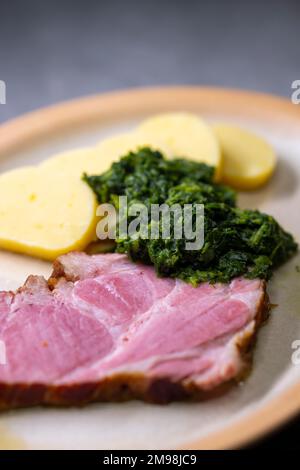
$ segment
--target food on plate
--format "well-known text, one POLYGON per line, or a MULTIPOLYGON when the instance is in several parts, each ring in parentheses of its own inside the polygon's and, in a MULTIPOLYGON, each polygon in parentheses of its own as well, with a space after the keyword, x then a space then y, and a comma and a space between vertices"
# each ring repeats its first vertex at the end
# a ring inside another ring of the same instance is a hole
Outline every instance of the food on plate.
MULTIPOLYGON (((172 157, 183 157, 200 162, 206 163, 215 167, 215 181, 222 181, 238 189, 254 189, 263 185, 270 179, 276 166, 276 156, 272 147, 262 138, 248 131, 236 126, 225 123, 216 124, 211 127, 196 115, 187 113, 167 113, 151 117, 140 124, 138 132, 153 136, 153 138, 160 138, 170 148, 172 157)), ((160 151, 160 147, 155 147, 160 151)))
MULTIPOLYGON (((297 249, 297 245, 292 236, 284 230, 272 216, 257 211, 239 209, 236 204, 236 193, 228 187, 213 183, 214 168, 203 163, 181 159, 165 159, 160 152, 145 148, 135 153, 131 152, 113 165, 109 171, 101 175, 85 175, 85 180, 94 191, 100 203, 115 203, 118 196, 127 196, 127 214, 130 222, 129 212, 131 204, 141 203, 148 207, 152 204, 166 204, 170 207, 175 204, 183 208, 185 204, 191 204, 195 213, 197 204, 204 204, 204 245, 198 249, 186 249, 187 238, 184 236, 176 240, 174 218, 172 222, 170 236, 157 238, 128 236, 116 238, 116 248, 118 252, 126 253, 135 261, 141 261, 147 264, 153 264, 159 275, 180 278, 195 285, 201 282, 227 282, 236 277, 243 275, 251 279, 258 278, 269 279, 274 269, 293 255, 297 249)), ((146 226, 149 235, 151 231, 151 213, 149 210, 146 226)), ((158 228, 162 234, 162 217, 158 228)))
POLYGON ((273 174, 276 164, 276 156, 274 150, 264 139, 246 130, 230 124, 222 123, 212 126, 220 144, 223 159, 222 176, 222 181, 238 189, 245 190, 258 188, 267 182, 273 174))
POLYGON ((19 168, 0 175, 0 247, 10 250, 52 260, 61 254, 75 249, 80 250, 85 248, 93 239, 95 235, 95 228, 97 220, 95 215, 97 204, 95 196, 79 178, 75 177, 70 173, 67 179, 59 168, 54 165, 50 168, 41 164, 40 166, 19 168))
POLYGON ((220 180, 222 169, 222 164, 220 148, 218 141, 211 128, 200 118, 193 114, 181 112, 179 113, 170 113, 162 114, 151 117, 140 124, 138 131, 142 133, 151 134, 156 138, 159 138, 170 148, 172 157, 182 157, 199 162, 203 162, 215 167, 215 172, 214 176, 216 180, 220 180))
POLYGON ((243 210, 237 207, 235 190, 217 183, 221 178, 235 187, 253 188, 268 180, 275 166, 274 151, 261 140, 244 131, 225 125, 214 126, 214 131, 196 116, 184 112, 156 116, 145 121, 133 132, 106 139, 97 146, 56 155, 39 165, 14 170, 0 175, 0 247, 52 260, 61 255, 55 262, 53 273, 48 281, 39 276, 29 276, 24 286, 14 292, 0 292, 0 340, 5 343, 7 363, 0 369, 0 409, 37 405, 80 405, 91 402, 136 398, 159 403, 190 397, 199 398, 211 395, 243 377, 249 364, 251 348, 257 329, 269 311, 266 284, 275 268, 290 258, 298 249, 292 235, 286 232, 273 217, 255 210, 243 210), (140 234, 121 233, 117 222, 117 239, 96 241, 97 203, 109 203, 120 211, 119 196, 127 196, 126 218, 129 225, 133 218, 131 210, 136 204, 147 209, 147 215, 140 227, 140 234), (170 233, 164 237, 163 218, 151 219, 153 205, 179 208, 181 224, 194 230, 177 238, 175 215, 170 216, 170 233), (205 212, 200 215, 203 231, 203 244, 189 249, 201 230, 193 219, 201 205, 205 212), (154 226, 159 236, 149 236, 154 226), (88 254, 77 252, 71 250, 86 250, 88 254), (183 212, 188 205, 192 212, 183 212))
POLYGON ((16 292, 1 292, 0 297, 0 336, 6 345, 7 364, 0 367, 0 409, 44 404, 51 405, 81 405, 89 402, 136 398, 162 403, 191 396, 197 398, 208 396, 244 374, 249 364, 250 345, 267 310, 267 300, 264 281, 239 278, 228 284, 202 284, 196 288, 180 280, 158 278, 152 267, 131 263, 125 255, 117 254, 95 255, 74 252, 60 257, 54 264, 54 271, 48 282, 41 276, 30 276, 23 287, 16 292))

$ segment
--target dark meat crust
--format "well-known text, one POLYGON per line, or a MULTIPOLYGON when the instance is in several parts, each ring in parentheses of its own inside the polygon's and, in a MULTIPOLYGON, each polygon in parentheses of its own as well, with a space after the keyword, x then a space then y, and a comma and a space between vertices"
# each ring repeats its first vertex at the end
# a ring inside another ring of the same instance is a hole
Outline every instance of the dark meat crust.
MULTIPOLYGON (((197 400, 204 400, 213 398, 222 394, 235 383, 244 379, 251 368, 253 346, 255 342, 257 332, 262 323, 267 319, 270 308, 269 300, 266 290, 266 285, 264 282, 263 293, 258 306, 255 321, 255 329, 254 333, 246 335, 238 342, 237 347, 244 362, 244 366, 239 376, 210 390, 199 390, 194 384, 188 384, 183 381, 173 382, 168 379, 151 379, 141 374, 133 373, 129 374, 116 374, 98 383, 91 383, 75 384, 71 386, 57 386, 41 384, 14 384, 0 383, 0 410, 41 405, 64 406, 82 406, 92 402, 126 401, 132 399, 139 399, 151 403, 163 404, 184 399, 197 400)), ((63 276, 63 270, 58 266, 49 281, 50 290, 54 286, 57 279, 63 276)))
POLYGON ((54 289, 57 283, 61 278, 65 278, 68 281, 73 281, 77 280, 73 278, 73 279, 68 276, 65 272, 65 270, 63 264, 58 260, 60 259, 56 259, 53 263, 53 270, 51 275, 49 279, 48 278, 48 283, 50 290, 54 289))

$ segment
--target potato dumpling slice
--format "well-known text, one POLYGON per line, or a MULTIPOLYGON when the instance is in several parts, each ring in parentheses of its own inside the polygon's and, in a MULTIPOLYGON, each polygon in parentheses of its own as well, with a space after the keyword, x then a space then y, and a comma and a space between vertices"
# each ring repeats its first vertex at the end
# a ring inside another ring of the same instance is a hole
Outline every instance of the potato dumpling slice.
POLYGON ((170 113, 157 115, 148 119, 141 123, 137 130, 141 133, 145 133, 161 140, 170 148, 173 157, 183 157, 200 162, 206 163, 215 167, 215 179, 219 180, 221 172, 221 155, 218 142, 212 130, 202 119, 195 115, 187 113, 170 113))
POLYGON ((71 174, 81 179, 83 173, 99 175, 108 170, 111 166, 113 162, 118 161, 121 157, 125 155, 130 151, 135 151, 144 146, 148 146, 155 150, 161 150, 163 154, 170 155, 170 150, 158 139, 152 137, 145 134, 142 135, 136 132, 130 132, 107 138, 103 140, 96 146, 92 148, 83 148, 64 152, 54 156, 44 161, 41 165, 49 169, 54 167, 59 172, 67 177, 71 174))
POLYGON ((41 167, 46 168, 51 171, 56 170, 60 175, 64 175, 67 179, 71 175, 80 181, 84 172, 90 173, 95 172, 99 174, 105 171, 110 167, 111 163, 108 159, 104 159, 97 149, 87 147, 89 148, 81 148, 63 152, 52 157, 42 162, 41 167))
POLYGON ((84 248, 95 238, 96 220, 96 209, 97 203, 94 194, 86 184, 71 173, 67 175, 54 165, 50 168, 43 164, 35 167, 23 167, 0 175, 0 247, 14 251, 52 260, 58 256, 71 250, 80 250, 84 248))
POLYGON ((220 123, 213 126, 213 129, 220 143, 223 160, 222 180, 227 184, 232 186, 237 189, 245 190, 254 189, 263 185, 272 175, 276 165, 276 156, 272 147, 262 138, 250 132, 236 126, 220 123))
POLYGON ((139 148, 147 146, 155 150, 159 150, 166 156, 170 157, 172 153, 171 150, 165 142, 157 136, 156 136, 151 133, 127 132, 101 141, 97 147, 98 152, 98 158, 109 161, 108 169, 113 161, 117 161, 121 157, 125 155, 130 151, 137 151, 139 148))

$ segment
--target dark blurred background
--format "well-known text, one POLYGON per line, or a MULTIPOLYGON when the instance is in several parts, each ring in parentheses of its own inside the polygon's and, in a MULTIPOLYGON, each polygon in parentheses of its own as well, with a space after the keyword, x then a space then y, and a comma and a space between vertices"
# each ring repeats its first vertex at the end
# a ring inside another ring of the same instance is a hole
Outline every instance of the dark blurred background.
MULTIPOLYGON (((0 0, 0 79, 7 83, 7 105, 0 105, 0 122, 36 108, 79 96, 123 88, 150 85, 175 84, 212 85, 256 90, 286 96, 291 96, 291 83, 300 77, 300 0, 294 0, 239 0, 197 0, 150 0, 111 0, 106 2, 99 0, 30 0, 24 1, 0 0)), ((300 420, 296 419, 292 424, 258 444, 254 448, 297 448, 300 431, 300 420)))
POLYGON ((291 95, 291 82, 300 78, 300 50, 299 41, 300 19, 300 0, 238 0, 184 0, 111 0, 107 1, 95 0, 30 0, 24 1, 0 0, 0 79, 7 83, 7 106, 0 106, 0 119, 5 120, 35 108, 78 96, 121 88, 161 84, 205 84, 259 90, 286 96, 291 95))

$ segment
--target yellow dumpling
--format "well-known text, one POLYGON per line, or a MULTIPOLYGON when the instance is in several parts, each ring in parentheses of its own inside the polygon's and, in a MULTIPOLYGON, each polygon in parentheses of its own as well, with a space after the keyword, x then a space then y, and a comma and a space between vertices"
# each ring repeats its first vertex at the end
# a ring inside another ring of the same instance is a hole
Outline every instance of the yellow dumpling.
POLYGON ((28 254, 46 259, 53 260, 58 256, 71 250, 81 250, 91 241, 95 238, 96 220, 96 209, 97 203, 94 194, 86 184, 71 173, 67 175, 54 165, 50 168, 44 165, 33 167, 24 167, 0 175, 0 247, 14 251, 28 254))
POLYGON ((179 112, 177 113, 169 113, 157 115, 146 120, 139 125, 138 130, 141 134, 151 135, 156 138, 161 140, 164 144, 170 148, 171 153, 171 157, 183 157, 200 162, 206 163, 215 167, 215 179, 219 180, 221 172, 221 155, 218 142, 212 130, 202 119, 195 115, 187 113, 179 112))
POLYGON ((92 173, 101 174, 109 168, 112 162, 109 161, 109 158, 104 158, 97 148, 84 148, 67 151, 61 153, 53 156, 41 163, 41 167, 49 170, 58 172, 61 175, 65 175, 66 179, 70 176, 77 177, 79 181, 85 172, 88 173, 92 173))
POLYGON ((167 146, 163 144, 160 140, 152 136, 142 135, 136 132, 129 132, 104 139, 96 146, 92 148, 83 148, 64 152, 54 156, 44 161, 41 165, 49 169, 54 168, 62 174, 76 176, 80 179, 84 173, 99 175, 110 169, 111 165, 125 155, 130 151, 135 151, 144 146, 148 146, 155 150, 160 150, 165 155, 170 156, 170 151, 167 146))
POLYGON ((227 184, 233 186, 234 188, 243 190, 254 189, 264 184, 272 175, 276 165, 276 156, 272 147, 262 138, 250 132, 238 127, 224 123, 212 126, 215 134, 219 141, 223 158, 222 180, 227 184))

